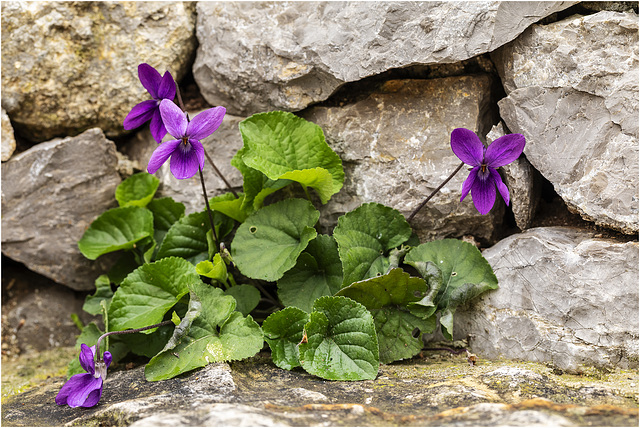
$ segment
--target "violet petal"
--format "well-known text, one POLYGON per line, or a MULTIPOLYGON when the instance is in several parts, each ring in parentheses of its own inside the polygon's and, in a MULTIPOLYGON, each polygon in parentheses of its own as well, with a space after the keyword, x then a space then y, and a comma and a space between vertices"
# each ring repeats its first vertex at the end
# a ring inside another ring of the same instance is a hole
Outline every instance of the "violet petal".
POLYGON ((522 134, 509 134, 501 137, 492 142, 488 147, 485 154, 485 162, 489 167, 496 168, 506 165, 516 160, 523 151, 526 143, 525 138, 522 134))
POLYGON ((109 351, 105 351, 103 354, 103 360, 105 363, 107 368, 109 367, 112 361, 112 355, 109 351))
POLYGON ((496 186, 497 186, 498 190, 506 204, 509 205, 510 199, 509 191, 507 187, 504 183, 499 173, 493 168, 489 167, 489 172, 490 170, 491 177, 494 181, 496 186))
POLYGON ((226 110, 224 107, 219 106, 214 108, 209 109, 198 114, 188 125, 187 130, 187 135, 193 139, 200 140, 209 136, 218 129, 223 120, 226 110))
POLYGON ((177 147, 172 156, 170 162, 170 168, 173 175, 178 179, 184 179, 192 177, 198 172, 199 163, 199 158, 198 151, 203 151, 201 143, 192 139, 189 144, 177 147))
POLYGON ((478 178, 471 189, 471 193, 475 207, 483 215, 488 213, 494 205, 496 197, 496 188, 494 180, 490 176, 483 180, 478 178))
POLYGON ((177 147, 181 144, 181 140, 171 140, 160 144, 154 151, 151 156, 149 160, 147 171, 151 174, 155 173, 169 158, 173 154, 177 147))
POLYGON ((151 119, 158 106, 157 101, 153 100, 147 100, 140 103, 133 107, 126 117, 123 122, 123 126, 125 130, 129 130, 134 129, 142 125, 151 119))
POLYGON ((451 134, 451 149, 458 158, 465 163, 472 166, 477 166, 481 164, 483 160, 483 144, 475 133, 465 128, 455 128, 451 134))
POLYGON ((143 63, 138 66, 138 73, 139 79, 144 88, 145 88, 154 99, 158 99, 158 88, 162 79, 162 78, 158 71, 148 64, 143 63))
POLYGON ((164 99, 160 104, 160 111, 163 122, 169 134, 178 139, 186 136, 188 122, 185 114, 172 100, 164 99))
POLYGON ((159 109, 156 109, 151 118, 150 125, 150 131, 154 139, 157 143, 161 143, 163 138, 167 133, 166 127, 164 125, 159 109))
POLYGON ((175 96, 176 92, 176 87, 175 82, 171 74, 167 70, 161 80, 159 86, 157 90, 158 99, 168 99, 173 100, 175 96))
POLYGON ((84 404, 92 392, 98 390, 99 390, 101 394, 103 380, 100 378, 95 378, 92 374, 86 373, 73 375, 62 387, 55 399, 57 405, 62 405, 66 404, 72 407, 89 407, 84 404))
POLYGON ((95 347, 90 347, 85 344, 81 344, 81 349, 80 353, 79 358, 80 363, 83 369, 92 375, 95 373, 95 366, 94 351, 95 347))
POLYGON ((460 201, 462 202, 466 197, 474 185, 475 181, 479 179, 478 178, 477 174, 480 167, 478 166, 472 169, 469 174, 466 180, 464 181, 462 189, 462 195, 460 201))

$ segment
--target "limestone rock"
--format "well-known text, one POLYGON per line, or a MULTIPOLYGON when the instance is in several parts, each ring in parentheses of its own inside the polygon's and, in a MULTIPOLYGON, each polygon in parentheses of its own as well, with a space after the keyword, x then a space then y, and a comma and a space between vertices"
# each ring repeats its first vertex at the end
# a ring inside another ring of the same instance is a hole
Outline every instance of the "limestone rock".
POLYGON ((11 258, 24 264, 30 269, 76 290, 89 290, 93 288, 95 278, 107 269, 106 260, 89 261, 78 250, 77 243, 90 224, 99 214, 116 205, 114 195, 116 186, 122 181, 116 171, 117 162, 116 148, 113 142, 106 139, 101 130, 91 129, 76 137, 57 139, 37 145, 2 164, 2 253, 11 258))
MULTIPOLYGON (((230 161, 243 144, 238 124, 243 118, 227 114, 217 131, 202 141, 204 148, 213 160, 216 166, 223 174, 236 191, 241 191, 243 182, 241 173, 234 167, 230 165, 230 161)), ((198 174, 189 179, 178 180, 171 174, 168 161, 155 174, 161 181, 157 196, 169 196, 185 205, 187 214, 205 209, 201 185, 198 174)), ((148 128, 137 133, 122 149, 142 170, 146 170, 150 156, 158 145, 152 137, 148 128)), ((228 192, 226 186, 206 160, 203 171, 208 198, 228 192)), ((188 112, 191 118, 200 112, 188 112)), ((165 140, 171 138, 165 136, 165 140)))
MULTIPOLYGON (((522 230, 528 229, 532 223, 539 201, 541 190, 541 180, 539 174, 531 165, 523 155, 519 159, 500 168, 504 175, 504 179, 505 183, 509 189, 510 197, 510 203, 517 226, 522 230)), ((506 134, 502 122, 492 128, 486 137, 488 143, 506 134)))
POLYGON ((16 143, 12 126, 9 118, 4 109, 1 109, 1 161, 4 162, 9 160, 16 148, 16 143))
POLYGON ((137 68, 140 63, 146 62, 163 72, 169 69, 177 80, 185 74, 195 47, 195 4, 186 2, 117 2, 2 2, 2 106, 12 118, 18 132, 32 141, 42 141, 58 136, 76 135, 89 128, 100 126, 109 137, 125 134, 122 123, 127 114, 134 105, 150 97, 138 80, 137 68))
POLYGON ((562 370, 578 372, 588 366, 632 368, 638 365, 638 243, 616 241, 594 238, 592 233, 570 228, 552 227, 531 229, 521 234, 513 235, 484 251, 483 255, 491 265, 499 281, 499 289, 485 293, 469 308, 457 310, 455 317, 455 334, 459 337, 469 336, 472 350, 483 358, 503 357, 551 363, 562 370))
MULTIPOLYGON (((397 209, 407 216, 437 187, 453 172, 460 162, 450 149, 450 133, 454 128, 463 127, 476 131, 481 136, 490 128, 493 120, 489 111, 491 79, 488 75, 421 80, 402 80, 388 81, 376 92, 364 99, 341 107, 313 107, 302 113, 305 118, 319 125, 323 130, 328 143, 342 157, 346 178, 345 185, 320 212, 323 226, 333 226, 339 216, 356 208, 364 202, 376 201, 397 209)), ((504 202, 499 198, 490 214, 482 217, 476 210, 470 196, 460 203, 462 184, 467 177, 463 169, 423 208, 413 221, 414 228, 423 240, 469 234, 484 239, 490 239, 496 222, 503 217, 504 202)))
POLYGON ((525 154, 532 165, 550 181, 571 210, 578 212, 584 219, 630 234, 638 231, 638 14, 603 11, 586 17, 575 16, 549 25, 535 25, 510 44, 502 48, 493 57, 509 97, 499 102, 501 115, 510 130, 524 134, 527 139, 525 154))
POLYGON ((458 62, 491 51, 512 40, 531 24, 546 16, 570 6, 577 2, 510 2, 485 1, 468 3, 448 2, 376 2, 372 3, 350 2, 198 2, 196 32, 199 43, 193 74, 204 96, 211 105, 225 105, 233 114, 246 115, 265 110, 282 109, 292 111, 300 110, 313 103, 327 99, 342 83, 354 81, 392 69, 418 64, 437 64, 458 62))
POLYGON ((542 364, 481 361, 477 366, 469 367, 464 357, 434 356, 426 360, 416 359, 398 364, 381 366, 380 375, 374 380, 358 382, 328 382, 298 370, 284 371, 262 356, 230 364, 214 364, 167 381, 145 382, 143 367, 121 371, 110 367, 100 403, 95 408, 77 409, 53 405, 54 399, 64 379, 56 377, 22 394, 4 399, 2 409, 2 426, 21 424, 31 426, 72 426, 95 425, 126 426, 506 426, 637 426, 637 372, 612 372, 598 381, 590 379, 567 381, 542 364), (299 394, 300 388, 314 394, 299 394), (597 393, 584 394, 589 388, 597 393))

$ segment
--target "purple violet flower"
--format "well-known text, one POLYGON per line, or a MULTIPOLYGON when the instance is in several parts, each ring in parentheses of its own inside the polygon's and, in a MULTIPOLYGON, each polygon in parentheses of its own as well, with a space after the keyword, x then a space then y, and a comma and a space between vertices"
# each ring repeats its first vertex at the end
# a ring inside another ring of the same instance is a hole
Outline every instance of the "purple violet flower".
POLYGON ((215 107, 202 112, 196 116, 189 122, 185 113, 170 100, 163 100, 160 104, 160 112, 164 123, 168 131, 175 139, 160 144, 150 157, 147 170, 151 174, 155 173, 171 156, 170 168, 173 175, 178 179, 185 179, 194 176, 200 168, 204 168, 204 149, 200 141, 215 132, 220 125, 226 112, 225 107, 215 107))
POLYGON ((149 93, 153 99, 142 102, 133 107, 123 122, 124 129, 128 130, 135 129, 150 120, 150 130, 153 137, 159 144, 167 133, 167 130, 162 120, 159 108, 160 103, 164 99, 174 100, 176 92, 176 87, 172 76, 167 70, 162 78, 157 70, 145 63, 141 63, 138 68, 138 72, 139 78, 143 86, 149 93))
POLYGON ((103 360, 95 361, 95 346, 89 348, 86 344, 82 344, 79 359, 81 366, 89 373, 76 374, 71 377, 63 386, 56 397, 55 401, 57 405, 63 405, 67 404, 71 407, 91 407, 96 405, 100 400, 103 388, 103 382, 106 378, 107 369, 112 361, 112 356, 110 352, 104 352, 103 356, 103 360))
POLYGON ((523 151, 526 143, 523 134, 510 134, 502 136, 485 148, 476 134, 466 128, 456 128, 451 135, 451 148, 455 155, 462 161, 472 167, 468 176, 463 185, 461 201, 471 192, 474 204, 477 210, 483 215, 487 214, 493 207, 496 197, 496 186, 507 206, 509 202, 509 192, 496 169, 515 161, 523 151))

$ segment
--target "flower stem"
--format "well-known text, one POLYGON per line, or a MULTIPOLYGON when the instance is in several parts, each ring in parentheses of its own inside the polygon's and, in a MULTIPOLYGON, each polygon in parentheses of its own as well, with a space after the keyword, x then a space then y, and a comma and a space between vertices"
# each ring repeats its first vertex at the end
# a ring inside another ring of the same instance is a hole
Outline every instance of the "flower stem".
POLYGON ((202 170, 199 166, 199 174, 203 192, 204 197, 207 210, 211 228, 214 240, 215 247, 218 248, 218 238, 216 233, 215 228, 212 212, 209 203, 202 170))
POLYGON ((122 331, 116 331, 108 332, 99 337, 96 344, 96 352, 97 360, 100 361, 103 359, 99 351, 100 349, 100 344, 103 338, 113 335, 117 335, 135 333, 159 327, 166 325, 173 324, 173 320, 168 320, 160 323, 145 327, 134 329, 130 329, 122 331))
POLYGON ((209 155, 205 148, 204 152, 206 158, 220 178, 223 180, 229 191, 233 194, 235 198, 239 198, 237 193, 232 187, 220 170, 217 168, 212 159, 209 155))
POLYGON ((413 218, 428 202, 443 186, 447 183, 461 170, 464 165, 464 161, 455 169, 453 173, 446 178, 444 182, 437 187, 415 210, 411 213, 407 219, 410 222, 413 218))

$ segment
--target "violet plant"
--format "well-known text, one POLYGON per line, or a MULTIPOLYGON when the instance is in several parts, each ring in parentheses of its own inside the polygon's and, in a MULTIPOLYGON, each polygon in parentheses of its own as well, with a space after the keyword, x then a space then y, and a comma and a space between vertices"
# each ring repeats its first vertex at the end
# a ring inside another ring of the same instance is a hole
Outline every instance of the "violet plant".
MULTIPOLYGON (((331 236, 317 233, 318 204, 324 204, 343 187, 344 175, 341 158, 327 145, 321 128, 293 114, 279 111, 255 114, 238 125, 244 144, 230 162, 243 174, 243 192, 233 191, 208 199, 202 176, 205 157, 219 174, 200 141, 218 128, 226 111, 220 106, 204 111, 190 121, 176 88, 178 106, 168 97, 157 103, 163 125, 175 139, 160 144, 149 161, 148 172, 154 173, 171 157, 170 170, 179 180, 200 173, 206 209, 186 215, 184 205, 168 197, 154 197, 160 181, 149 173, 138 173, 121 182, 115 193, 119 206, 102 214, 91 224, 78 244, 82 253, 91 260, 115 251, 122 253, 114 267, 96 280, 96 293, 86 299, 84 310, 103 317, 104 332, 94 323, 84 327, 77 343, 92 344, 102 335, 128 330, 131 334, 112 337, 108 347, 115 363, 129 352, 151 358, 144 371, 148 381, 168 379, 213 362, 245 359, 258 353, 267 341, 274 363, 285 370, 300 366, 311 374, 330 380, 359 380, 376 378, 380 364, 413 357, 423 349, 421 334, 440 329, 446 338, 453 339, 453 317, 458 306, 499 285, 493 271, 476 246, 453 238, 420 243, 409 222, 431 197, 467 163, 473 167, 463 187, 462 200, 470 192, 479 213, 487 214, 496 199, 496 187, 508 204, 508 192, 495 169, 518 158, 524 147, 524 138, 517 133, 502 137, 485 149, 475 133, 461 128, 452 131, 451 148, 464 163, 406 219, 398 210, 376 203, 366 203, 339 218, 331 236), (307 198, 287 197, 269 204, 269 195, 287 188, 291 193, 298 187, 307 198), (142 331, 146 325, 166 323, 157 328, 142 331)), ((88 369, 74 361, 70 364, 69 376, 88 369)), ((162 92, 156 88, 155 94, 172 94, 162 77, 162 92)), ((141 116, 138 105, 130 115, 141 116)))

